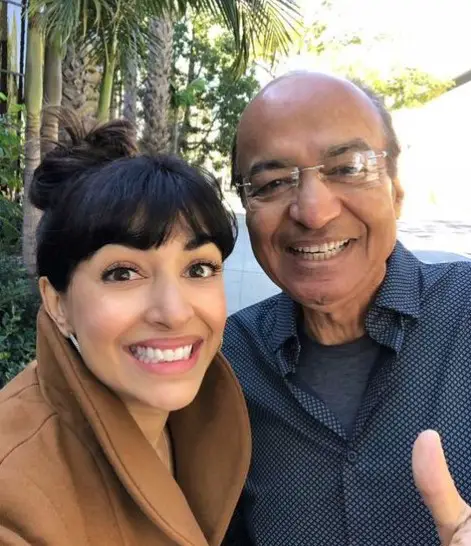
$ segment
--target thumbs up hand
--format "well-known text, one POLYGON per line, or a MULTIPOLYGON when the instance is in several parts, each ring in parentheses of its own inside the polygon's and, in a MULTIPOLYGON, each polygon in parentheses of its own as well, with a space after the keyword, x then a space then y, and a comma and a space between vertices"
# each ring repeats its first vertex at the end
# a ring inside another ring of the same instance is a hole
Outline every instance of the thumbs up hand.
POLYGON ((471 546, 471 508, 461 497, 456 488, 447 466, 439 435, 435 431, 429 430, 420 434, 414 444, 412 456, 412 467, 415 484, 432 515, 440 538, 442 546, 471 546))

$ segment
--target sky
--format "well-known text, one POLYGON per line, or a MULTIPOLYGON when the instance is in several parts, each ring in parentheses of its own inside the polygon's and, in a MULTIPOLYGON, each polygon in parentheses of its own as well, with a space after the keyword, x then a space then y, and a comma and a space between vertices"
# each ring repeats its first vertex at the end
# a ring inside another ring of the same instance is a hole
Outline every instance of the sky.
MULTIPOLYGON (((387 35, 386 39, 376 43, 368 52, 367 57, 360 60, 375 68, 386 68, 394 65, 416 67, 442 78, 452 78, 471 68, 471 0, 330 0, 333 6, 328 14, 323 10, 323 17, 327 17, 329 31, 339 36, 344 32, 357 32, 365 40, 371 39, 376 35, 387 35)), ((318 0, 298 0, 305 15, 306 23, 314 17, 320 3, 318 0)), ((286 68, 292 69, 310 62, 305 59, 291 59, 286 68)), ((354 55, 365 54, 357 51, 350 54, 354 55)))

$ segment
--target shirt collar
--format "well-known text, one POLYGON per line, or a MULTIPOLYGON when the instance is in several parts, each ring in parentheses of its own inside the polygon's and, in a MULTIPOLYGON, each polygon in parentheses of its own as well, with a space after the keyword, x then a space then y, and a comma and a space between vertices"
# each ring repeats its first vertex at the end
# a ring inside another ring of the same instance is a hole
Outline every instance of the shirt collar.
POLYGON ((422 263, 409 251, 398 241, 387 263, 387 269, 385 278, 372 307, 387 309, 412 318, 419 318, 420 314, 422 290, 423 289, 422 276, 422 263))
MULTIPOLYGON (((382 308, 412 318, 418 318, 420 314, 420 305, 422 290, 422 283, 421 262, 398 241, 387 263, 387 270, 386 275, 368 317, 368 323, 382 308)), ((284 292, 277 296, 276 305, 274 311, 274 319, 273 328, 269 334, 271 347, 275 353, 287 340, 293 338, 297 339, 297 320, 300 310, 300 305, 293 300, 284 292)))
POLYGON ((300 305, 290 298, 286 293, 283 292, 277 296, 276 306, 274 311, 275 317, 273 329, 270 337, 272 351, 277 351, 288 339, 297 337, 297 319, 300 309, 300 305))

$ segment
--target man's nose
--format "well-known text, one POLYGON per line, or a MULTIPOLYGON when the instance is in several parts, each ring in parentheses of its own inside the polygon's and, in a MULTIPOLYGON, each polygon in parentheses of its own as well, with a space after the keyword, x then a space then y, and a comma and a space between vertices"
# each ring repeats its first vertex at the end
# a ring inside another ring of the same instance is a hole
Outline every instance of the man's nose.
POLYGON ((316 171, 306 171, 302 173, 301 182, 296 193, 296 197, 290 206, 289 212, 292 219, 309 229, 319 229, 324 227, 331 221, 340 215, 342 207, 341 201, 328 185, 322 181, 316 171))
POLYGON ((160 326, 169 330, 178 330, 185 326, 194 316, 194 308, 192 302, 184 288, 178 280, 174 279, 155 283, 149 296, 148 307, 146 313, 146 319, 152 323, 160 326))

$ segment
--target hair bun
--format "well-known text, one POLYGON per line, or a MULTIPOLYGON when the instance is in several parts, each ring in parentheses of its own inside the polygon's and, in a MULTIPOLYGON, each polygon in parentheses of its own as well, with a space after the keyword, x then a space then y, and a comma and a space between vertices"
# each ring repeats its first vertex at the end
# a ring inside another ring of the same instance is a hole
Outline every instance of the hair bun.
POLYGON ((64 188, 72 181, 77 179, 87 171, 108 163, 119 158, 136 156, 138 152, 135 128, 131 123, 124 119, 114 120, 104 124, 96 124, 91 130, 87 129, 85 120, 81 119, 72 111, 61 108, 51 109, 53 114, 58 118, 61 129, 65 137, 65 143, 57 142, 54 149, 47 153, 34 173, 29 194, 30 201, 37 208, 44 211, 52 207, 57 203, 64 188))

